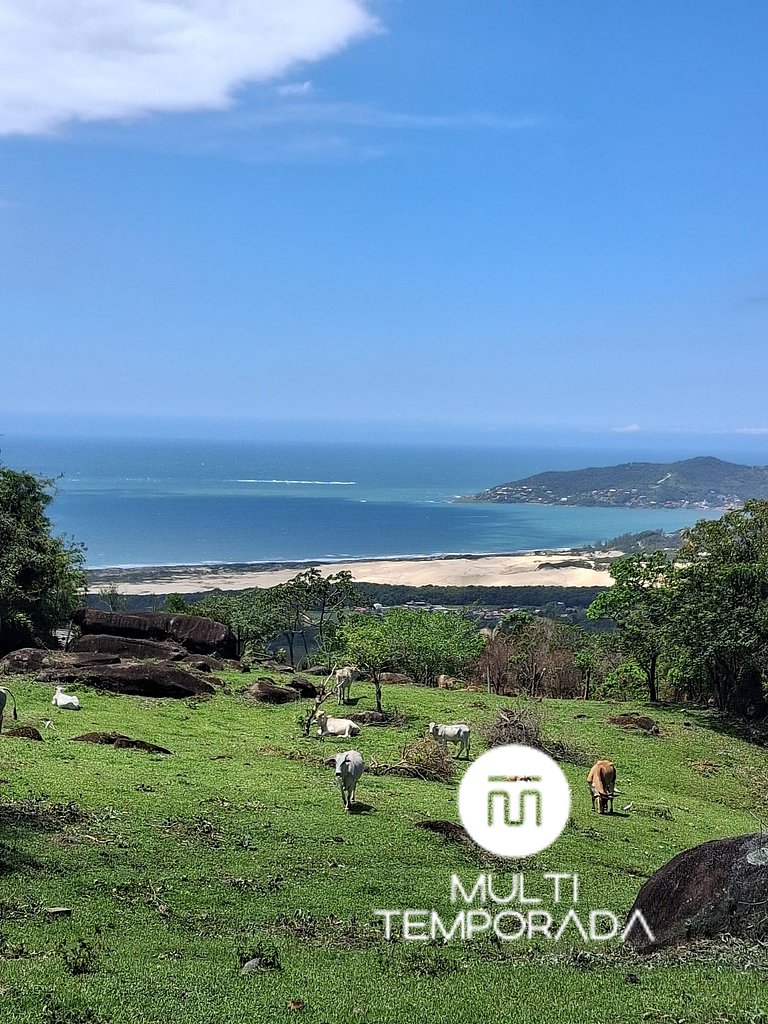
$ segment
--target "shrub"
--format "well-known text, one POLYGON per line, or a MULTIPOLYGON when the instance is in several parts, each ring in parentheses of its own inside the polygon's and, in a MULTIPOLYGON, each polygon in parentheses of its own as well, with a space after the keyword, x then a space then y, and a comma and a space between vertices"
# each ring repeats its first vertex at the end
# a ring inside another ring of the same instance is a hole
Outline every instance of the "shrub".
POLYGON ((595 698, 622 701, 641 699, 647 695, 647 681, 644 673, 634 661, 625 661, 609 672, 596 688, 593 694, 595 698))

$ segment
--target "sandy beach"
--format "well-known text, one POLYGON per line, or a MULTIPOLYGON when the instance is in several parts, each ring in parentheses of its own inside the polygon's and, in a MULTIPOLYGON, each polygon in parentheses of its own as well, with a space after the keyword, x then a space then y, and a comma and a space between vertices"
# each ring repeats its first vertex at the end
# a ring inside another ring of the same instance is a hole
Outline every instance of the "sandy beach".
POLYGON ((576 567, 562 563, 592 562, 582 554, 539 552, 502 555, 434 557, 325 563, 298 563, 287 567, 237 565, 183 566, 99 570, 90 571, 89 587, 92 591, 114 582, 125 595, 166 594, 170 592, 197 593, 215 589, 234 590, 270 587, 290 579, 303 569, 313 564, 325 575, 344 570, 351 571, 355 581, 416 586, 558 586, 581 587, 609 586, 612 581, 605 568, 576 567))

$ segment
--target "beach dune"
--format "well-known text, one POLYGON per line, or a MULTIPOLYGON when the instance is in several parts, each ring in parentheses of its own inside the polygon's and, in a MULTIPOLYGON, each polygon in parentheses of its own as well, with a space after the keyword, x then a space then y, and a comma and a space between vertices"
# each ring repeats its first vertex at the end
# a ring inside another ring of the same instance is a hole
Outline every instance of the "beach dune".
POLYGON ((348 569, 357 582, 419 586, 547 586, 592 587, 609 586, 612 580, 602 561, 601 567, 573 566, 574 561, 590 563, 589 559, 571 552, 538 552, 504 555, 430 557, 324 563, 308 562, 285 567, 211 565, 91 570, 88 588, 94 591, 108 584, 117 584, 121 593, 128 595, 166 594, 172 592, 184 594, 197 593, 218 589, 229 591, 271 587, 290 579, 303 569, 315 565, 324 576, 348 569))

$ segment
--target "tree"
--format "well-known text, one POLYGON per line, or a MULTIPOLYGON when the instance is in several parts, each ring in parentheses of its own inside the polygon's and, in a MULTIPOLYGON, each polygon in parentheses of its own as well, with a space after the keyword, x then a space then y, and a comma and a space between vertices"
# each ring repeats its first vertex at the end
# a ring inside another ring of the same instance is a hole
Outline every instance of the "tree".
POLYGON ((167 595, 165 599, 165 608, 168 612, 176 614, 198 614, 198 611, 190 605, 182 594, 173 592, 167 595))
POLYGON ((457 675, 464 674, 483 649, 485 640, 472 621, 457 613, 425 612, 408 609, 390 609, 383 614, 382 621, 386 624, 387 634, 391 639, 392 661, 394 667, 411 677, 415 683, 427 686, 435 686, 438 675, 442 673, 457 675))
POLYGON ((297 644, 301 644, 305 661, 310 659, 310 640, 322 651, 329 663, 336 646, 333 641, 333 633, 342 619, 344 611, 355 597, 351 573, 344 571, 324 577, 315 567, 298 574, 290 580, 271 589, 271 598, 280 626, 279 630, 285 637, 291 663, 296 664, 297 644))
POLYGON ((395 647, 392 624, 386 616, 381 617, 361 614, 349 617, 340 628, 339 632, 345 655, 371 678, 375 690, 376 712, 382 712, 381 674, 394 664, 395 647))
POLYGON ((706 676, 719 708, 724 711, 738 710, 758 714, 764 710, 762 674, 768 663, 768 500, 753 500, 745 503, 743 509, 728 512, 720 520, 702 520, 686 531, 680 552, 681 562, 671 593, 671 626, 676 644, 685 653, 688 664, 697 664, 706 676))
POLYGON ((271 590, 256 589, 239 594, 211 593, 191 608, 195 614, 206 615, 228 626, 235 637, 239 657, 247 647, 263 650, 280 633, 280 619, 273 603, 271 590))
POLYGON ((84 548, 70 539, 53 536, 51 523, 45 512, 52 500, 52 481, 0 467, 0 655, 23 645, 51 643, 53 629, 66 622, 81 602, 85 589, 84 548))
POLYGON ((659 661, 665 649, 671 612, 671 586, 676 568, 663 551, 643 552, 616 559, 609 570, 615 584, 596 598, 588 608, 587 614, 590 619, 608 618, 614 621, 620 633, 620 639, 623 649, 642 669, 646 678, 650 701, 658 700, 657 674, 659 661))
POLYGON ((330 669, 332 653, 336 648, 333 639, 333 633, 342 623, 345 610, 354 602, 355 594, 352 574, 348 570, 324 576, 314 567, 308 574, 308 585, 314 605, 313 610, 317 636, 317 645, 320 650, 329 653, 328 665, 330 669))
POLYGON ((121 593, 118 586, 113 583, 100 588, 98 592, 100 600, 106 604, 108 611, 113 612, 126 610, 128 602, 126 596, 121 593))

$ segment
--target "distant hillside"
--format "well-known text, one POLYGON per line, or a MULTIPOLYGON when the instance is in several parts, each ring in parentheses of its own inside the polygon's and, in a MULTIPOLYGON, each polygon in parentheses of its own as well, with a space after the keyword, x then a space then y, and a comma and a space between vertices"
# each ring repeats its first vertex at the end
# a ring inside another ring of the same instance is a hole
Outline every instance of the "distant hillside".
POLYGON ((575 471, 547 472, 497 486, 460 500, 484 502, 556 504, 587 506, 652 507, 716 509, 739 506, 748 499, 768 497, 768 467, 751 467, 726 462, 713 457, 701 457, 672 463, 629 463, 608 467, 594 467, 575 471))

